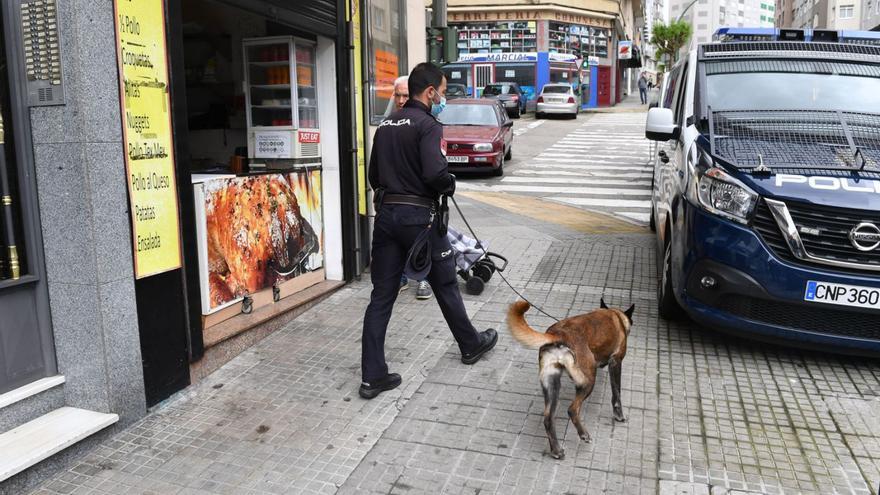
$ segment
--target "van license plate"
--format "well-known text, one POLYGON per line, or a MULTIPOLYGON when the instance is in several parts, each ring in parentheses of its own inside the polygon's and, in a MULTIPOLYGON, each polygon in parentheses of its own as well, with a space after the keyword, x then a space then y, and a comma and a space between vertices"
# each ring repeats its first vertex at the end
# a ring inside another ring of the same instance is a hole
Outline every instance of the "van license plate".
POLYGON ((824 282, 820 281, 808 281, 806 287, 804 300, 806 301, 838 305, 859 307, 876 309, 880 309, 880 288, 857 286, 824 282))
POLYGON ((447 162, 452 163, 468 163, 470 157, 466 156, 447 156, 447 162))

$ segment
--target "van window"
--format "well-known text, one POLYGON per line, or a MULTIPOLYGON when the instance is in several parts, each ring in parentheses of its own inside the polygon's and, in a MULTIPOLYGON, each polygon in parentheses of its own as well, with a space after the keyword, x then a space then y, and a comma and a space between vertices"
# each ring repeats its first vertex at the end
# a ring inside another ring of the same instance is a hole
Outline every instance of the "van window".
POLYGON ((674 110, 677 124, 683 127, 685 102, 687 88, 688 66, 686 63, 682 68, 679 79, 678 89, 674 104, 674 110))
POLYGON ((676 94, 678 87, 677 88, 678 77, 681 71, 682 66, 679 66, 674 68, 668 76, 670 78, 664 98, 663 105, 664 108, 673 108, 672 104, 675 93, 676 94))

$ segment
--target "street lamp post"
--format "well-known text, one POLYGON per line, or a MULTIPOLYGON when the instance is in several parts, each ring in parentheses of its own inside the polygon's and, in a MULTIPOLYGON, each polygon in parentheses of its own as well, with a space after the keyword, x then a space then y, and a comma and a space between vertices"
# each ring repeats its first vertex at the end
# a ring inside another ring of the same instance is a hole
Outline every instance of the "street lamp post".
POLYGON ((689 3, 675 21, 677 22, 681 21, 686 12, 695 4, 700 0, 694 0, 689 3))

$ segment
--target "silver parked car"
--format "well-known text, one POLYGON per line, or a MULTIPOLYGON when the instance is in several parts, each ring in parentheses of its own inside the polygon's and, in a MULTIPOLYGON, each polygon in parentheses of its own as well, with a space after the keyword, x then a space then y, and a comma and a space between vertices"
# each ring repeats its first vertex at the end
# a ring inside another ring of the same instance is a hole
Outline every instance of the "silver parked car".
POLYGON ((571 86, 563 83, 557 84, 549 84, 545 85, 537 99, 536 114, 536 118, 542 118, 549 114, 561 114, 568 115, 572 118, 576 118, 579 109, 578 98, 571 86))

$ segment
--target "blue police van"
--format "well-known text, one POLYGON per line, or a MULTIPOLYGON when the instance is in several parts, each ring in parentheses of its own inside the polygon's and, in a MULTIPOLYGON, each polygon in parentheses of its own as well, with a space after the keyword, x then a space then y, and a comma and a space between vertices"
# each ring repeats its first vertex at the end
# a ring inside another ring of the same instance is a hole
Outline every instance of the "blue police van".
POLYGON ((651 226, 656 231, 658 279, 657 296, 660 316, 670 319, 685 315, 704 325, 756 339, 847 353, 880 356, 880 32, 721 28, 710 43, 697 45, 668 72, 658 107, 648 110, 646 138, 656 141, 651 226))

